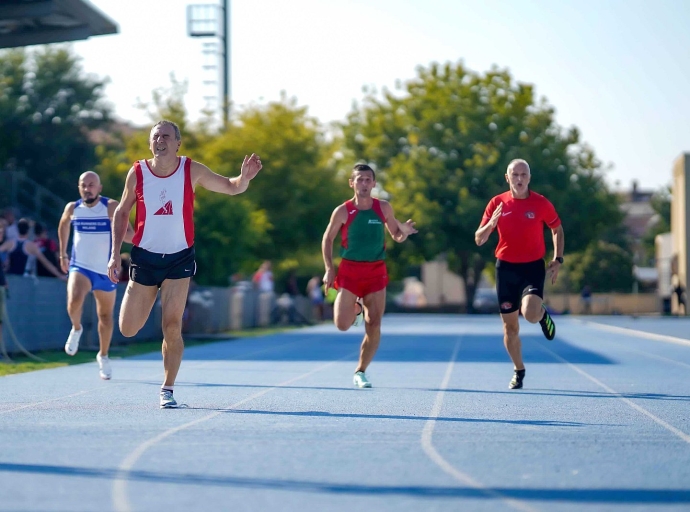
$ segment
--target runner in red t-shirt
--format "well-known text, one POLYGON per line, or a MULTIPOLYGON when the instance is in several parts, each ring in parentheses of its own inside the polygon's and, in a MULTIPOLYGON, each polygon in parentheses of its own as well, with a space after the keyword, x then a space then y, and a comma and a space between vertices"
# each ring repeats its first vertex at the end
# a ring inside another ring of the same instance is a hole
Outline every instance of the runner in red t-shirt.
POLYGON ((504 343, 514 365, 514 375, 509 385, 511 389, 522 388, 525 371, 521 350, 521 341, 519 335, 519 309, 530 324, 539 322, 546 338, 552 340, 555 335, 555 325, 543 303, 544 278, 549 275, 553 284, 556 280, 560 266, 563 262, 564 234, 560 219, 552 203, 543 196, 529 190, 530 168, 526 160, 516 159, 508 165, 506 178, 511 190, 494 197, 489 201, 478 229, 475 234, 475 241, 479 247, 486 242, 494 229, 498 228, 499 240, 496 250, 496 287, 504 329, 504 343), (543 258, 546 252, 543 233, 544 223, 552 230, 555 256, 545 269, 543 258))

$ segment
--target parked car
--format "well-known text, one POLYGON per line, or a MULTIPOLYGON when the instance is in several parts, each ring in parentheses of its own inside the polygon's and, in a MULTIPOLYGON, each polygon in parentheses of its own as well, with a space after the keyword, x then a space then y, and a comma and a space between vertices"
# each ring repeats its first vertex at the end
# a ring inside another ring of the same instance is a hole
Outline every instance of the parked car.
POLYGON ((495 288, 478 288, 475 292, 473 303, 473 309, 475 313, 489 314, 492 313, 499 313, 499 306, 497 294, 495 288))

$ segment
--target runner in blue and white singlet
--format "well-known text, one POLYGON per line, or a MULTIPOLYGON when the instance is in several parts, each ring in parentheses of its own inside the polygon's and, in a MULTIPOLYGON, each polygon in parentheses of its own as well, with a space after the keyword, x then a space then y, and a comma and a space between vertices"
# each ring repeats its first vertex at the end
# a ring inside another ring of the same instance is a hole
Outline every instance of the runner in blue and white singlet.
MULTIPOLYGON (((84 299, 89 292, 93 292, 97 307, 98 317, 99 352, 97 358, 101 379, 111 379, 111 373, 108 352, 112 335, 116 284, 111 281, 107 275, 111 249, 112 231, 111 221, 118 201, 100 195, 102 187, 99 176, 93 172, 86 172, 80 176, 78 187, 81 198, 66 205, 58 228, 58 234, 60 249, 60 265, 62 270, 69 273, 67 292, 67 309, 73 326, 65 345, 65 352, 70 355, 76 354, 83 331, 81 320, 84 299), (73 231, 71 257, 67 257, 67 247, 70 235, 70 226, 73 231)), ((126 241, 131 241, 133 234, 132 226, 127 226, 126 241)))

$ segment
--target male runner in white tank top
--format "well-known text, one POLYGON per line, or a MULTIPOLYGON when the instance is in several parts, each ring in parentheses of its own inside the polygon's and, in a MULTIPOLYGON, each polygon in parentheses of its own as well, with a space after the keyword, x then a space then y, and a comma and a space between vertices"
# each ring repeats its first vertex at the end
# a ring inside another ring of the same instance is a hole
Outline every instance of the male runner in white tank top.
MULTIPOLYGON (((98 319, 99 351, 96 358, 99 365, 99 374, 102 379, 109 380, 112 375, 108 354, 113 330, 113 311, 116 299, 116 283, 111 282, 107 275, 107 265, 110 257, 111 237, 111 223, 118 201, 100 195, 102 187, 98 174, 90 171, 82 174, 79 179, 78 188, 81 199, 66 204, 58 228, 60 268, 69 275, 67 289, 67 309, 72 325, 65 347, 65 352, 72 356, 77 353, 80 339, 83 332, 81 321, 84 300, 89 291, 93 292, 96 303, 98 319), (74 227, 71 257, 66 253, 70 234, 70 226, 74 227)), ((128 222, 125 240, 130 243, 134 232, 128 222)))
POLYGON ((108 275, 113 282, 117 282, 121 264, 120 251, 131 209, 136 204, 135 234, 132 241, 129 284, 120 310, 119 326, 123 336, 132 337, 143 327, 149 316, 160 288, 163 336, 162 350, 165 375, 160 394, 160 408, 173 408, 179 406, 173 396, 173 388, 183 355, 182 321, 190 280, 195 275, 193 205, 195 187, 200 186, 211 191, 232 195, 243 193, 262 167, 259 156, 254 154, 244 158, 239 177, 229 178, 216 174, 204 165, 178 154, 181 144, 181 134, 176 123, 163 120, 154 125, 150 133, 149 146, 154 158, 135 162, 127 176, 121 203, 116 209, 113 222, 113 241, 110 260, 108 264, 108 275))

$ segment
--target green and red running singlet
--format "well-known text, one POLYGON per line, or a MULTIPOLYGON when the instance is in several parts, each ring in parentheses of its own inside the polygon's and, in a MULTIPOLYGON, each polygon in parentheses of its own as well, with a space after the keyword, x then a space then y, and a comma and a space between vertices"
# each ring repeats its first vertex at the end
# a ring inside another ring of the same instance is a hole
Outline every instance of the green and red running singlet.
POLYGON ((345 202, 348 216, 346 223, 341 227, 341 247, 340 254, 342 258, 352 261, 367 262, 385 260, 385 218, 378 199, 373 199, 372 209, 359 211, 352 200, 345 202))

